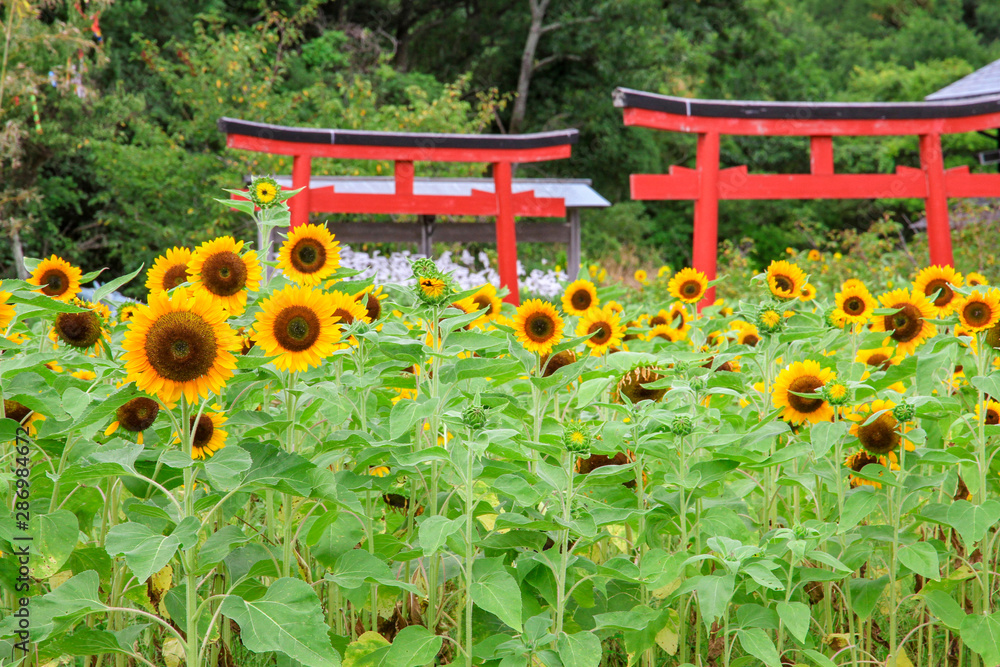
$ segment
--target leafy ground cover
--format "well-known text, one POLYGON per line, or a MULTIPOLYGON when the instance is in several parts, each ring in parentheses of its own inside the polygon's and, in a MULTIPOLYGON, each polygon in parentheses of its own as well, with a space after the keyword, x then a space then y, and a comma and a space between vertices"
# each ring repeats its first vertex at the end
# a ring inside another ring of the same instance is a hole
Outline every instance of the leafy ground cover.
MULTIPOLYGON (((604 665, 992 665, 1000 661, 1000 610, 996 610, 997 436, 1000 432, 1000 294, 982 275, 929 266, 901 283, 863 272, 843 283, 824 276, 822 254, 772 262, 765 273, 721 281, 745 280, 740 294, 697 311, 708 281, 692 268, 634 277, 642 289, 582 279, 566 286, 560 297, 504 306, 492 285, 463 288, 429 259, 412 261, 413 285, 378 284, 341 265, 339 243, 321 226, 303 226, 290 233, 270 266, 265 253, 226 237, 167 253, 146 271, 147 303, 107 308, 108 295, 141 277, 139 272, 106 281, 85 302, 75 296, 97 277, 55 257, 28 261, 30 281, 4 280, 0 294, 3 488, 0 651, 27 664, 130 665, 465 665, 594 667, 604 665), (29 543, 26 570, 16 556, 29 543)), ((286 193, 260 178, 241 210, 263 228, 287 225, 286 193)))

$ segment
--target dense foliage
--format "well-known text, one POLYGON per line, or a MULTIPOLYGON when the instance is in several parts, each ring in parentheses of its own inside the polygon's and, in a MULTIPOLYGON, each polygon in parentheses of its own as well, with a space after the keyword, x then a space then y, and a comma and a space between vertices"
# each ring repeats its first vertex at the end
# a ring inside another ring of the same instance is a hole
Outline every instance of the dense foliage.
MULTIPOLYGON (((0 492, 9 513, 0 520, 0 654, 21 657, 19 643, 32 650, 24 664, 219 667, 234 665, 571 667, 689 665, 995 665, 1000 659, 997 559, 1000 414, 1000 290, 950 267, 928 267, 893 286, 877 275, 839 284, 820 281, 822 253, 776 262, 748 281, 749 298, 697 308, 710 284, 693 268, 644 277, 641 291, 577 280, 556 301, 503 305, 493 285, 462 291, 427 258, 413 261, 413 285, 375 285, 339 265, 339 247, 324 226, 302 224, 281 245, 276 263, 227 235, 160 258, 146 274, 147 300, 111 312, 103 301, 139 274, 112 279, 85 302, 75 296, 95 276, 56 257, 27 261, 31 279, 0 282, 0 459, 11 462, 0 492)), ((262 177, 237 207, 262 227, 288 225, 283 193, 262 177)))
MULTIPOLYGON (((693 138, 625 128, 609 101, 612 88, 621 85, 679 95, 778 100, 915 100, 1000 56, 1000 10, 994 2, 967 0, 706 0, 695 2, 541 0, 513 3, 502 0, 171 1, 165 0, 91 0, 78 3, 10 1, 2 4, 8 57, 0 97, 3 131, 0 137, 0 217, 7 242, 0 244, 0 275, 14 276, 19 248, 32 257, 57 252, 82 263, 128 273, 174 244, 193 244, 224 232, 247 238, 252 231, 238 216, 204 206, 205 196, 220 186, 236 187, 248 173, 288 173, 287 160, 227 150, 214 122, 221 114, 263 121, 336 127, 465 132, 580 128, 582 137, 570 161, 522 167, 520 174, 587 176, 616 206, 585 217, 585 252, 592 260, 623 252, 629 264, 687 263, 691 204, 628 202, 627 174, 693 163, 693 138), (533 25, 539 34, 536 46, 525 54, 533 25), (38 126, 33 116, 32 95, 37 99, 38 126)), ((754 236, 753 262, 782 253, 785 246, 812 247, 812 230, 862 229, 889 210, 899 219, 919 217, 919 201, 847 202, 725 202, 721 208, 721 233, 735 240, 748 229, 754 236)), ((723 145, 723 166, 743 164, 760 171, 808 171, 807 147, 803 139, 728 138, 723 145)), ((917 164, 915 138, 837 141, 837 169, 860 172, 917 164)), ((989 139, 973 135, 946 138, 947 165, 973 164, 975 150, 992 147, 989 139)), ((318 170, 385 170, 389 165, 318 164, 318 170)), ((524 248, 526 258, 552 253, 550 248, 524 248)))

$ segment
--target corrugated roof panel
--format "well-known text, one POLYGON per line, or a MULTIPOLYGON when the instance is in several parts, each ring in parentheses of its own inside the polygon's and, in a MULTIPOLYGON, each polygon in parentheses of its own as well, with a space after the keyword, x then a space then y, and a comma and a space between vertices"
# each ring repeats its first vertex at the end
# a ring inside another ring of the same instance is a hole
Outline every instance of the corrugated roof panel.
MULTIPOLYGON (((512 192, 534 191, 536 197, 563 199, 567 208, 601 208, 611 206, 610 202, 594 190, 589 179, 513 179, 512 192)), ((470 197, 473 189, 494 193, 494 181, 488 178, 426 178, 416 177, 414 181, 414 195, 470 197)), ((395 194, 395 185, 393 177, 311 176, 310 183, 311 189, 334 186, 336 192, 359 194, 395 194)), ((291 189, 292 177, 283 175, 274 177, 281 187, 291 189)))
POLYGON ((984 96, 1000 93, 1000 59, 985 66, 931 94, 927 95, 924 99, 928 101, 937 101, 984 96))

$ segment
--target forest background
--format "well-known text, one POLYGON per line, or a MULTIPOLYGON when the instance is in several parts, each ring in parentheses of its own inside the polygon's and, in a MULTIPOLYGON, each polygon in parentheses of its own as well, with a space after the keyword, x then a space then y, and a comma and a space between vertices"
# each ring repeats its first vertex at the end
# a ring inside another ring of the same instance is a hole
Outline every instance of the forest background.
MULTIPOLYGON (((251 240, 253 232, 243 219, 211 201, 252 173, 290 173, 290 160, 227 149, 215 122, 221 115, 287 125, 437 132, 529 132, 574 127, 581 131, 572 159, 521 166, 519 177, 586 177, 614 206, 584 213, 584 257, 591 262, 685 266, 690 260, 691 203, 629 201, 628 173, 665 171, 669 164, 694 166, 694 137, 625 127, 610 95, 616 85, 689 97, 764 100, 914 101, 1000 57, 1000 4, 994 0, 495 0, 113 0, 8 0, 2 3, 4 58, 0 82, 0 277, 15 277, 20 254, 39 257, 54 253, 89 269, 108 266, 112 276, 132 271, 173 245, 192 245, 224 233, 251 240)), ((719 237, 735 241, 750 266, 782 255, 786 247, 819 248, 830 235, 866 229, 879 218, 911 221, 923 215, 921 200, 846 201, 722 202, 719 237)), ((757 172, 809 172, 807 138, 725 137, 721 166, 747 165, 757 172)), ((896 165, 919 166, 916 137, 837 140, 834 163, 839 172, 890 172, 896 165)), ((971 134, 945 137, 946 166, 978 165, 975 153, 996 146, 989 138, 971 134)), ((318 161, 313 173, 391 174, 391 164, 318 161)), ((439 173, 482 175, 486 165, 450 165, 435 173, 418 164, 417 176, 439 173)), ((528 263, 561 251, 536 246, 521 250, 528 263)))

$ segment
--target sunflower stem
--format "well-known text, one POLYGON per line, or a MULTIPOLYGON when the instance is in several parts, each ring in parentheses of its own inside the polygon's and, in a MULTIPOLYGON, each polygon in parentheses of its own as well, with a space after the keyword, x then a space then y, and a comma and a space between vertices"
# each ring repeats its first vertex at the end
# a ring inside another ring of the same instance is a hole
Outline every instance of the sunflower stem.
MULTIPOLYGON (((197 580, 195 573, 194 550, 182 551, 181 559, 184 566, 185 576, 186 610, 186 663, 188 667, 199 667, 199 648, 197 602, 197 580)), ((190 408, 187 398, 181 395, 181 426, 180 438, 184 452, 188 457, 192 457, 192 442, 190 408)), ((193 515, 194 496, 193 492, 194 470, 192 465, 183 470, 184 482, 184 496, 183 501, 184 519, 193 515)))

